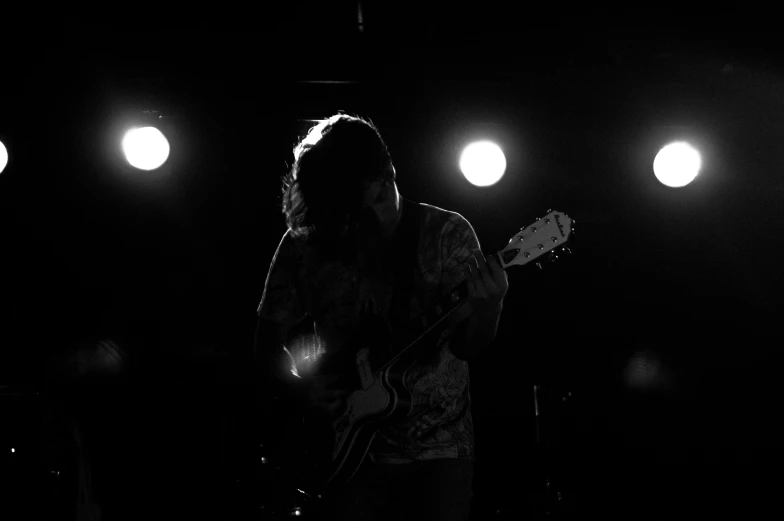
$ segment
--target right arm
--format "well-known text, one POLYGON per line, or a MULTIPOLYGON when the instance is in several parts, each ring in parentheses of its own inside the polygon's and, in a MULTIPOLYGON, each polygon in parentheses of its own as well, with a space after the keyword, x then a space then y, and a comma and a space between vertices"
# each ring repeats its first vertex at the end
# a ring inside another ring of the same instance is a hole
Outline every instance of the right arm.
POLYGON ((293 405, 301 405, 305 394, 305 381, 292 373, 293 360, 290 355, 285 349, 286 341, 291 326, 271 321, 264 318, 259 318, 254 338, 253 353, 256 366, 255 374, 264 388, 264 392, 270 397, 275 397, 293 405))
POLYGON ((310 375, 303 377, 296 375, 294 359, 285 347, 288 339, 289 326, 259 318, 254 341, 254 357, 256 361, 256 373, 263 381, 267 397, 274 397, 282 401, 284 405, 295 410, 317 415, 332 415, 343 407, 348 392, 340 386, 341 375, 310 375))
POLYGON ((342 403, 345 393, 331 388, 336 378, 329 376, 309 376, 302 378, 297 375, 294 361, 290 352, 286 347, 291 339, 289 334, 292 328, 302 320, 306 313, 297 290, 297 276, 293 259, 293 246, 291 237, 287 231, 278 247, 268 273, 262 300, 257 310, 258 319, 253 348, 256 365, 256 373, 266 397, 278 397, 286 406, 314 412, 332 411, 342 403))
POLYGON ((288 401, 297 401, 298 393, 294 390, 302 387, 298 378, 292 374, 290 358, 285 348, 289 331, 305 315, 297 286, 297 272, 295 264, 294 246, 290 233, 286 232, 277 247, 268 271, 261 301, 257 309, 258 322, 254 338, 253 351, 255 363, 255 373, 262 395, 266 398, 276 397, 288 401))

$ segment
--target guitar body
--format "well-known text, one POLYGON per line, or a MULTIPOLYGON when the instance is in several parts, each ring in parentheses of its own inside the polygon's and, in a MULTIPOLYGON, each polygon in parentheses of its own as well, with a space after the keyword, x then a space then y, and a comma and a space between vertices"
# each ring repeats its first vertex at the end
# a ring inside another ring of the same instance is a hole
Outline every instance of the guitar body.
POLYGON ((341 414, 336 419, 304 417, 306 462, 300 479, 311 495, 329 494, 352 478, 363 462, 378 430, 384 426, 404 420, 410 414, 413 404, 411 394, 404 385, 405 374, 413 361, 401 358, 382 371, 370 382, 366 382, 363 387, 349 394, 341 414))
POLYGON ((384 370, 368 389, 361 389, 354 392, 347 398, 345 412, 332 424, 335 440, 331 463, 331 467, 327 481, 328 486, 340 485, 351 479, 361 464, 379 428, 403 419, 410 414, 412 403, 411 393, 404 386, 405 371, 400 372, 397 363, 384 370))

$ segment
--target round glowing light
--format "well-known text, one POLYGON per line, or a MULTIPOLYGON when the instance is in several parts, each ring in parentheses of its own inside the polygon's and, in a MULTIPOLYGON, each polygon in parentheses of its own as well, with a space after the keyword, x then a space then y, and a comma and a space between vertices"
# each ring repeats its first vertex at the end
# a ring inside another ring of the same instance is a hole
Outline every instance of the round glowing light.
POLYGON ((134 128, 127 132, 122 142, 122 147, 127 160, 132 166, 144 170, 153 170, 159 167, 168 159, 170 148, 168 141, 165 137, 157 128, 152 127, 134 128))
POLYGON ((0 142, 0 172, 1 174, 7 165, 8 161, 8 153, 6 148, 2 142, 0 142))
POLYGON ((499 146, 489 141, 481 141, 470 144, 466 147, 461 155, 459 164, 462 172, 466 179, 475 186, 489 186, 494 184, 499 181, 504 174, 506 169, 506 161, 504 153, 499 146))
POLYGON ((661 183, 670 187, 682 187, 692 182, 699 172, 701 167, 701 158, 699 152, 687 143, 683 142, 676 142, 667 145, 661 149, 654 160, 653 165, 654 174, 661 183))

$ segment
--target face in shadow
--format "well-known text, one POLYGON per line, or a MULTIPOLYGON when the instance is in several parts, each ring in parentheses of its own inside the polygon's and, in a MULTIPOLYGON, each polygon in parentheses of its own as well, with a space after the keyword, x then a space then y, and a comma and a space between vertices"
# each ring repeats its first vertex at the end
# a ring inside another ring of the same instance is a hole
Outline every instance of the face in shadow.
POLYGON ((400 200, 394 181, 384 181, 381 177, 365 185, 360 207, 351 220, 350 231, 357 239, 360 244, 378 247, 384 247, 389 245, 399 220, 400 200))

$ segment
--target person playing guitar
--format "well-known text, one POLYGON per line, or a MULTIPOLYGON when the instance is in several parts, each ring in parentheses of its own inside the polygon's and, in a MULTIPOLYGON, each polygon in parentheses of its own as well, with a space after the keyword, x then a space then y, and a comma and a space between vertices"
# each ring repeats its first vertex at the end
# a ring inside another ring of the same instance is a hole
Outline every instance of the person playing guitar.
POLYGON ((330 484, 324 502, 327 519, 422 519, 467 520, 471 503, 474 450, 468 361, 483 353, 494 339, 509 283, 500 257, 483 255, 473 228, 461 214, 402 198, 397 188, 395 167, 377 128, 369 120, 340 113, 317 123, 294 148, 294 163, 284 179, 282 209, 288 227, 271 262, 260 303, 254 349, 258 374, 292 409, 330 428, 308 430, 315 444, 324 442, 330 484), (450 290, 463 284, 465 305, 446 316, 441 303, 450 290), (417 333, 433 308, 446 318, 417 338, 417 333), (402 351, 415 340, 416 350, 402 351), (349 398, 359 388, 363 398, 349 398))

